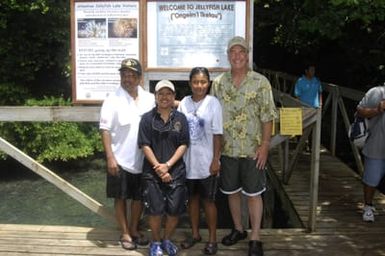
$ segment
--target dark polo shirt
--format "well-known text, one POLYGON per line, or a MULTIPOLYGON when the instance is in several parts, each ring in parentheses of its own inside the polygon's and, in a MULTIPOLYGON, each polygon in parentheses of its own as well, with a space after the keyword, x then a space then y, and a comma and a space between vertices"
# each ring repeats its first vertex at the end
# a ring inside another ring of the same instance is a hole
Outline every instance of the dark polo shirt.
MULTIPOLYGON (((160 163, 165 163, 173 156, 177 148, 182 145, 189 145, 189 132, 187 120, 184 114, 175 110, 172 110, 169 120, 165 123, 161 118, 155 106, 155 108, 143 115, 139 127, 138 144, 140 148, 145 145, 149 146, 152 150, 155 156, 160 163)), ((171 168, 169 172, 174 180, 182 178, 184 181, 186 173, 185 165, 182 156, 171 168)), ((143 178, 150 178, 149 175, 158 177, 149 161, 144 157, 143 172, 143 178)))

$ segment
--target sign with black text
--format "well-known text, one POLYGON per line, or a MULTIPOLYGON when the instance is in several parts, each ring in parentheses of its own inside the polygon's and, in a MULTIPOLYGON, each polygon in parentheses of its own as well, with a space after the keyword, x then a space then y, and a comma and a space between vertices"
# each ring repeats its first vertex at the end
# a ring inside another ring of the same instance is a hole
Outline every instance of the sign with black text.
POLYGON ((122 59, 130 57, 139 59, 139 1, 103 1, 85 2, 74 2, 74 14, 73 21, 74 25, 73 38, 73 52, 74 56, 73 68, 73 72, 75 87, 74 99, 78 102, 89 101, 100 101, 105 99, 108 94, 116 90, 120 83, 120 79, 118 70, 122 59))
POLYGON ((229 66, 227 59, 226 49, 228 40, 237 35, 245 37, 246 33, 246 1, 148 1, 147 6, 147 56, 148 68, 190 68, 196 66, 204 66, 210 68, 225 68, 229 66))

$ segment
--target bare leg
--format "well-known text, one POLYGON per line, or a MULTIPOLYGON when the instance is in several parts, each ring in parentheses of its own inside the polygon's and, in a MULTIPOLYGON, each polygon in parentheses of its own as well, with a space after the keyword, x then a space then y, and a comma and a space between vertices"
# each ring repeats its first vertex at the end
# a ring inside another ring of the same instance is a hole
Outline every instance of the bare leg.
POLYGON ((364 184, 364 198, 365 204, 369 204, 372 205, 372 203, 374 196, 376 188, 368 186, 369 185, 364 184))
POLYGON ((179 220, 179 216, 173 216, 167 215, 165 227, 164 234, 164 239, 169 241, 174 232, 179 220))
POLYGON ((161 229, 161 221, 162 217, 160 216, 155 216, 151 215, 153 216, 149 216, 148 221, 149 219, 149 225, 151 229, 152 233, 152 241, 154 241, 159 242, 161 239, 160 231, 161 229))
POLYGON ((205 200, 204 203, 205 212, 206 220, 208 228, 209 234, 209 242, 213 243, 216 242, 216 236, 217 216, 217 209, 214 201, 205 200))
POLYGON ((263 203, 261 195, 257 196, 248 197, 248 203, 249 213, 251 224, 252 231, 250 236, 250 240, 260 240, 260 228, 262 219, 263 209, 263 203))
POLYGON ((117 221, 122 233, 122 238, 126 240, 131 241, 131 237, 129 232, 129 228, 127 219, 126 204, 126 200, 124 199, 115 199, 115 213, 117 221))
POLYGON ((131 205, 131 216, 130 227, 131 235, 134 236, 138 236, 139 238, 139 222, 141 217, 143 206, 142 207, 142 202, 138 200, 132 200, 131 205))
POLYGON ((190 219, 192 231, 192 237, 197 239, 200 237, 199 230, 199 212, 200 208, 199 201, 200 198, 199 195, 195 195, 191 197, 190 196, 188 208, 189 212, 190 219))
POLYGON ((243 231, 243 228, 241 218, 241 192, 237 192, 237 193, 229 195, 228 198, 229 206, 232 217, 233 222, 234 224, 234 228, 238 230, 239 231, 243 231))

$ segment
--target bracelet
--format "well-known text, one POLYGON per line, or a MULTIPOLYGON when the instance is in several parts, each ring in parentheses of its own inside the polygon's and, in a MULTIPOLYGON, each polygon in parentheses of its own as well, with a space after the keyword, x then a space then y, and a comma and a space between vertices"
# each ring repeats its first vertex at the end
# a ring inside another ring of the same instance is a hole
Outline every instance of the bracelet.
POLYGON ((171 166, 168 161, 165 163, 168 168, 171 168, 171 166))

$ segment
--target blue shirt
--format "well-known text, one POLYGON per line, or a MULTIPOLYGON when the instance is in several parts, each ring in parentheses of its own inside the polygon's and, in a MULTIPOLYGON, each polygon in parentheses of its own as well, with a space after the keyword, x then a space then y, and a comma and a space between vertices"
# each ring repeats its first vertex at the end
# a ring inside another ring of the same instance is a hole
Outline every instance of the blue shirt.
POLYGON ((315 77, 308 79, 304 74, 303 76, 299 78, 295 85, 295 89, 294 94, 297 97, 303 102, 315 108, 319 108, 320 106, 320 95, 322 91, 322 87, 320 81, 315 77))

